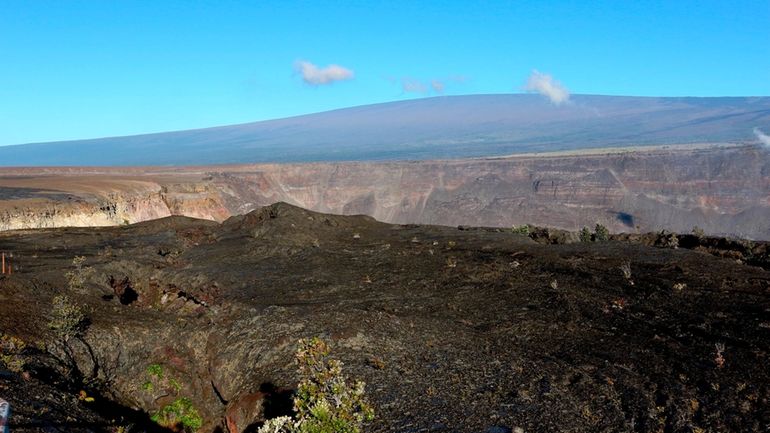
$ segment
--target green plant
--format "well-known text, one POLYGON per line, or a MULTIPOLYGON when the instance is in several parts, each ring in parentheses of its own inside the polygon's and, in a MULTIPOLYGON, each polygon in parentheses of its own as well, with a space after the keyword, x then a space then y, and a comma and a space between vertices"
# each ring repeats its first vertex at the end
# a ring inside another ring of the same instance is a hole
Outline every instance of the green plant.
POLYGON ((189 398, 179 396, 182 386, 179 381, 170 374, 165 371, 163 365, 156 363, 152 363, 147 366, 145 370, 146 381, 140 386, 144 391, 152 395, 154 400, 158 395, 167 396, 173 396, 178 397, 170 404, 165 406, 153 415, 151 419, 162 426, 172 428, 180 428, 184 431, 188 432, 197 430, 202 423, 202 419, 189 398))
POLYGON ((514 234, 529 235, 531 231, 530 226, 527 224, 523 224, 525 225, 515 226, 512 227, 512 231, 514 234))
POLYGON ((580 230, 579 235, 579 237, 580 241, 585 243, 592 242, 592 235, 588 227, 584 227, 580 230))
POLYGON ((163 367, 159 364, 154 363, 147 366, 146 371, 148 375, 156 377, 158 379, 162 379, 163 377, 163 367))
POLYGON ((87 317, 82 307, 74 303, 66 295, 58 295, 53 298, 51 311, 49 317, 48 327, 61 341, 66 342, 75 337, 81 337, 84 333, 87 327, 87 317))
POLYGON ((93 350, 84 337, 89 325, 89 319, 83 306, 75 303, 64 295, 58 295, 53 298, 48 320, 47 326, 52 332, 54 339, 45 345, 45 350, 59 362, 60 366, 66 370, 65 374, 70 375, 74 374, 85 381, 97 379, 99 365, 96 361, 93 350), (87 373, 80 371, 72 345, 76 342, 85 347, 93 362, 93 367, 89 377, 82 377, 87 373))
POLYGON ((663 229, 660 233, 659 231, 655 244, 662 247, 675 249, 678 248, 679 240, 676 234, 669 232, 663 229))
POLYGON ((183 397, 175 400, 171 403, 165 406, 151 417, 153 421, 164 427, 171 428, 180 428, 186 432, 196 432, 202 425, 204 421, 192 403, 190 399, 183 397))
POLYGON ((365 397, 365 384, 361 381, 350 384, 342 372, 342 363, 337 360, 328 360, 329 348, 325 342, 318 338, 299 340, 296 355, 296 362, 301 379, 294 401, 295 419, 281 417, 269 420, 260 428, 259 433, 360 433, 364 423, 374 418, 374 410, 365 397))
POLYGON ((26 347, 26 343, 19 338, 7 335, 0 332, 0 362, 10 371, 16 373, 21 373, 24 369, 25 363, 21 353, 26 347))
POLYGON ((170 386, 174 388, 177 393, 182 389, 181 385, 177 380, 173 378, 169 378, 169 382, 170 386))
POLYGON ((601 242, 608 241, 609 239, 609 231, 606 227, 601 224, 597 223, 595 227, 594 238, 595 241, 601 242))
POLYGON ((705 236, 705 231, 701 228, 698 226, 694 226, 692 229, 692 234, 698 238, 699 239, 703 239, 705 236))
POLYGON ((71 290, 80 290, 85 286, 85 282, 94 274, 93 268, 86 266, 85 267, 86 257, 82 256, 77 256, 73 258, 72 264, 74 268, 66 273, 65 276, 68 282, 68 288, 71 290))

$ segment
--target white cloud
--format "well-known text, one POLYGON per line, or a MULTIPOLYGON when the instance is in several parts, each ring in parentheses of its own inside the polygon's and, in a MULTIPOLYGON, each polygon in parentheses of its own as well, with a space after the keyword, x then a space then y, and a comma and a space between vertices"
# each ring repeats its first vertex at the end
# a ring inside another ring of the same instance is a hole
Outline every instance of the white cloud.
POLYGON ((548 97, 553 104, 558 105, 568 101, 570 94, 567 88, 557 81, 553 79, 552 75, 542 73, 536 70, 533 70, 529 77, 524 89, 529 92, 535 92, 548 97))
POLYGON ((766 147, 770 147, 770 136, 767 135, 763 133, 760 129, 755 127, 753 131, 758 140, 766 147))
POLYGON ((308 61, 299 61, 295 63, 295 70, 301 74, 303 81, 307 84, 315 86, 330 84, 337 81, 342 81, 354 79, 354 74, 352 70, 346 68, 338 65, 333 64, 322 68, 308 61))
POLYGON ((428 89, 426 85, 422 82, 416 79, 410 78, 405 76, 402 80, 402 91, 409 93, 419 93, 423 94, 427 93, 428 89))
POLYGON ((440 94, 444 92, 445 86, 444 82, 435 79, 431 81, 431 86, 434 91, 435 92, 440 94))

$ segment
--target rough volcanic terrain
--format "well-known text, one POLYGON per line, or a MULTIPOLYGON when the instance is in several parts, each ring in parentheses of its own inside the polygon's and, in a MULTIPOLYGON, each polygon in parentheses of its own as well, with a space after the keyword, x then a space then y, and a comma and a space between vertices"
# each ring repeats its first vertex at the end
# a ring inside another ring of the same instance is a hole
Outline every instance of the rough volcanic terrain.
POLYGON ((0 277, 0 332, 26 341, 24 372, 0 374, 0 395, 13 405, 10 431, 144 431, 152 425, 148 418, 177 397, 189 398, 204 420, 201 432, 250 432, 266 418, 285 412, 297 380, 292 356, 299 337, 322 336, 349 376, 364 379, 377 414, 368 432, 766 432, 770 427, 770 279, 767 244, 694 236, 642 234, 617 236, 606 242, 579 242, 575 233, 533 228, 527 236, 506 229, 385 224, 365 216, 328 216, 280 203, 220 223, 175 216, 122 227, 11 231, 0 234, 0 250, 7 252, 14 273, 0 277), (90 317, 87 330, 69 343, 76 368, 70 372, 47 324, 54 297, 64 293, 90 317), (86 257, 80 284, 68 284, 66 276, 78 256, 86 257), (153 371, 163 371, 163 383, 153 382, 153 371))

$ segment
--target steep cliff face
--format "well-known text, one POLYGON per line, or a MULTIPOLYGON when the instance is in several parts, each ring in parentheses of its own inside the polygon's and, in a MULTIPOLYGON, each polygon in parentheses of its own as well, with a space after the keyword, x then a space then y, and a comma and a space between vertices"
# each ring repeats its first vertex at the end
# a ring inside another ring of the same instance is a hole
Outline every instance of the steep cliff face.
POLYGON ((182 215, 219 221, 280 201, 318 211, 339 214, 366 214, 384 222, 459 225, 511 226, 515 224, 534 223, 573 230, 600 223, 619 233, 665 229, 688 233, 695 225, 712 234, 738 235, 761 239, 770 239, 770 151, 753 146, 697 147, 652 148, 599 153, 525 155, 511 158, 417 162, 274 164, 166 169, 44 169, 45 176, 29 170, 5 169, 0 180, 0 229, 116 225, 138 222, 170 215, 182 215))
POLYGON ((221 221, 232 215, 222 202, 220 192, 208 183, 186 181, 184 177, 165 178, 149 180, 129 179, 122 176, 117 177, 107 174, 89 175, 62 173, 57 176, 34 178, 16 176, 0 180, 0 230, 64 227, 109 226, 122 225, 177 215, 221 221))
POLYGON ((386 222, 452 225, 471 224, 494 226, 535 223, 573 230, 600 222, 615 231, 657 230, 664 229, 689 232, 696 225, 710 233, 741 235, 760 238, 770 238, 770 153, 753 147, 666 149, 563 156, 538 156, 498 159, 430 162, 275 165, 255 166, 253 172, 212 173, 213 180, 221 191, 232 191, 226 203, 236 213, 280 200, 318 211, 342 214, 366 214, 386 222))
POLYGON ((0 230, 64 227, 103 226, 112 226, 165 217, 171 214, 157 185, 151 185, 153 188, 141 189, 131 188, 101 191, 89 193, 78 191, 64 194, 44 195, 39 198, 31 198, 18 200, 5 198, 0 205, 0 230))

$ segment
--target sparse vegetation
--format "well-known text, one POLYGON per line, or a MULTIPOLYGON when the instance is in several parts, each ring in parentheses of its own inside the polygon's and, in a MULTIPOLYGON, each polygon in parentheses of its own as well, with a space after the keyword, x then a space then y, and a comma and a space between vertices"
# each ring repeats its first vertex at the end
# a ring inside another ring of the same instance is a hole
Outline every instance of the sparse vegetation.
POLYGON ((163 407, 150 418, 161 426, 177 429, 186 432, 193 432, 202 426, 202 419, 189 398, 179 396, 182 386, 177 380, 166 373, 163 366, 158 363, 152 363, 147 366, 145 370, 146 381, 140 386, 144 391, 153 395, 154 399, 159 395, 166 395, 177 396, 176 400, 170 404, 163 407))
POLYGON ((720 369, 724 367, 725 361, 724 355, 725 347, 724 343, 715 343, 715 355, 714 360, 716 367, 720 369))
POLYGON ((686 289, 687 287, 688 286, 684 283, 678 282, 679 283, 675 283, 672 287, 673 290, 678 291, 682 291, 686 289))
POLYGON ((679 245, 679 240, 676 234, 669 232, 663 229, 658 235, 655 244, 662 247, 676 249, 679 245))
POLYGON ((516 234, 527 235, 529 235, 531 231, 530 225, 529 224, 525 224, 523 225, 517 226, 513 226, 512 228, 512 232, 516 234))
POLYGON ((94 269, 86 265, 85 267, 86 257, 82 256, 77 256, 73 258, 72 264, 74 268, 66 273, 65 276, 67 279, 69 289, 77 292, 82 291, 85 286, 86 281, 94 274, 94 269))
POLYGON ((66 343, 72 338, 81 337, 87 328, 87 317, 82 307, 74 303, 65 295, 59 295, 53 298, 48 327, 54 333, 57 338, 66 343))
POLYGON ((604 242, 609 240, 609 235, 610 235, 609 231, 604 225, 600 224, 597 223, 595 227, 594 238, 595 241, 600 242, 604 242))
POLYGON ((163 368, 160 364, 154 363, 149 365, 146 369, 146 372, 149 376, 154 377, 158 379, 163 379, 163 368))
POLYGON ((694 226, 691 233, 695 236, 700 239, 702 239, 705 237, 705 233, 703 229, 698 226, 694 226))
POLYGON ((364 423, 373 419, 375 413, 363 394, 365 385, 361 380, 351 385, 342 373, 342 363, 337 360, 328 360, 329 346, 319 338, 299 340, 296 361, 301 379, 294 402, 295 419, 285 416, 269 420, 260 428, 259 433, 360 433, 364 423))
POLYGON ((589 228, 588 227, 584 227, 580 230, 579 234, 579 238, 581 242, 586 243, 592 242, 592 233, 591 233, 589 228))
POLYGON ((621 264, 620 269, 623 276, 632 286, 634 283, 632 279, 631 265, 629 261, 626 261, 621 264))
POLYGON ((151 417, 153 421, 164 427, 175 429, 190 433, 197 431, 203 424, 203 420, 198 411, 189 398, 182 397, 175 400, 171 403, 165 406, 151 417))
MULTIPOLYGON (((53 298, 48 320, 47 326, 52 332, 54 339, 50 344, 46 344, 46 349, 49 354, 54 357, 67 372, 67 374, 75 374, 82 378, 83 373, 80 371, 73 352, 72 341, 78 341, 84 345, 93 359, 94 355, 90 345, 85 341, 84 336, 89 324, 89 319, 83 307, 73 302, 65 295, 58 295, 53 298)), ((91 376, 86 380, 93 380, 97 375, 98 363, 94 361, 91 376)))
POLYGON ((22 356, 22 351, 26 348, 26 344, 22 339, 12 336, 0 332, 0 363, 6 367, 10 371, 16 373, 24 372, 25 362, 22 356))

